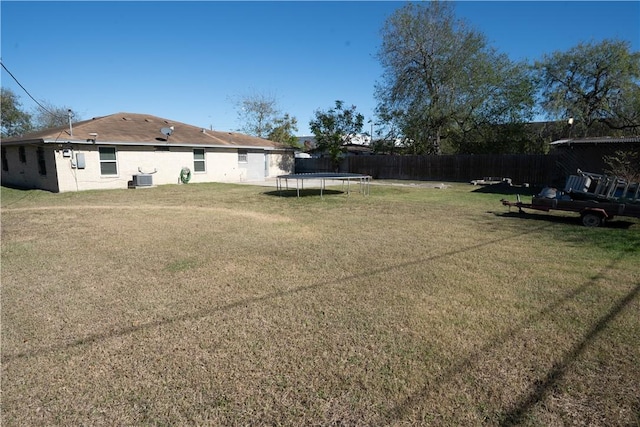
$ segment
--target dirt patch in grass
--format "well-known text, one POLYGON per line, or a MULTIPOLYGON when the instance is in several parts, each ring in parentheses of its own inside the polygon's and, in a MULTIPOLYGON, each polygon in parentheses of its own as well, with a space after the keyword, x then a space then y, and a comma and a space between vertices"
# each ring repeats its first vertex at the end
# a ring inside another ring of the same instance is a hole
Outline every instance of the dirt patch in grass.
POLYGON ((107 205, 94 205, 92 206, 48 206, 42 207, 14 208, 10 210, 18 212, 23 211, 62 211, 69 210, 73 211, 108 210, 121 210, 126 209, 151 213, 158 210, 172 210, 177 211, 194 210, 201 210, 213 215, 218 214, 243 217, 254 220, 264 222, 276 222, 289 221, 289 219, 284 217, 279 217, 258 212, 239 211, 225 208, 204 207, 194 206, 164 206, 142 205, 131 207, 127 206, 107 205))
POLYGON ((69 194, 21 193, 2 189, 2 425, 131 425, 136 424, 207 425, 632 425, 638 422, 640 363, 640 273, 637 268, 639 222, 625 228, 590 229, 567 223, 496 215, 502 208, 496 195, 473 193, 471 186, 454 184, 443 190, 390 186, 373 186, 369 196, 334 194, 329 197, 282 198, 267 196, 259 186, 210 185, 169 186, 139 191, 110 191, 69 194))

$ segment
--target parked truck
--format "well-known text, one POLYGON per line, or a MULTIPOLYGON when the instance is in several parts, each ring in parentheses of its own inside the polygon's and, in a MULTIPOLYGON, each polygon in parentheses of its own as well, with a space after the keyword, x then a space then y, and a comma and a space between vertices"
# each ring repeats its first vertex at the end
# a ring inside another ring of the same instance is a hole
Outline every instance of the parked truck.
POLYGON ((598 227, 617 216, 640 218, 640 182, 634 182, 615 176, 591 173, 578 170, 576 175, 572 175, 567 179, 564 190, 549 187, 545 187, 538 195, 532 197, 531 203, 523 203, 518 195, 516 203, 501 199, 502 204, 511 207, 517 207, 521 213, 525 209, 539 210, 548 212, 554 210, 576 212, 580 214, 583 226, 598 227))

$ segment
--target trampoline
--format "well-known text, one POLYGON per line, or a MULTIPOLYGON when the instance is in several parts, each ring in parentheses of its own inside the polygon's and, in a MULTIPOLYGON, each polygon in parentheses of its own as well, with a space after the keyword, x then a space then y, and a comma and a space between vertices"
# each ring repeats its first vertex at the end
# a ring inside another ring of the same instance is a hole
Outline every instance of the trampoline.
POLYGON ((334 180, 342 182, 343 190, 346 182, 347 188, 347 194, 350 194, 350 185, 351 181, 356 181, 359 185, 359 192, 364 195, 369 195, 371 176, 351 173, 296 173, 277 176, 276 186, 277 185, 278 192, 283 191, 283 181, 285 190, 289 190, 289 180, 296 180, 296 191, 297 197, 300 197, 300 190, 304 188, 304 181, 312 180, 316 180, 320 181, 320 194, 321 198, 325 189, 327 180, 333 181, 334 180))

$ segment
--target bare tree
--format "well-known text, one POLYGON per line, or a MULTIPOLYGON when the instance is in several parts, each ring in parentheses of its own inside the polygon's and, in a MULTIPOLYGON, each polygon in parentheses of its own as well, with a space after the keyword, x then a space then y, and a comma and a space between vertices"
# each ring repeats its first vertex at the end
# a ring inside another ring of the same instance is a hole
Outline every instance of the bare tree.
POLYGON ((606 155, 603 157, 604 161, 608 168, 604 171, 606 173, 617 176, 631 182, 636 182, 640 181, 640 151, 637 149, 633 150, 620 150, 611 155, 606 155))
POLYGON ((36 109, 33 114, 34 122, 34 129, 45 129, 64 126, 68 124, 71 119, 72 123, 82 120, 79 114, 68 106, 55 106, 49 102, 41 102, 42 107, 36 109))
POLYGON ((274 128, 274 123, 279 113, 277 106, 277 101, 274 95, 254 92, 254 93, 241 97, 237 103, 238 115, 241 125, 239 131, 262 138, 266 138, 274 128))

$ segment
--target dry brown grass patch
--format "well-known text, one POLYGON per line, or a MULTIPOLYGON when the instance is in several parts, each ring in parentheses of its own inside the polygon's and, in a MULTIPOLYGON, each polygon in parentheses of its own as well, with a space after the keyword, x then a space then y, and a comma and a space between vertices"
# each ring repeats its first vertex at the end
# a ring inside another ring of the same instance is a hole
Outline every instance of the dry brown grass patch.
POLYGON ((473 194, 468 186, 456 185, 446 190, 376 186, 369 197, 337 195, 329 197, 277 198, 258 187, 213 185, 165 186, 143 191, 114 191, 53 195, 2 191, 2 425, 480 425, 561 425, 565 424, 624 425, 638 423, 640 363, 640 273, 636 267, 640 244, 640 222, 627 227, 591 230, 562 221, 506 217, 496 195, 473 194))

